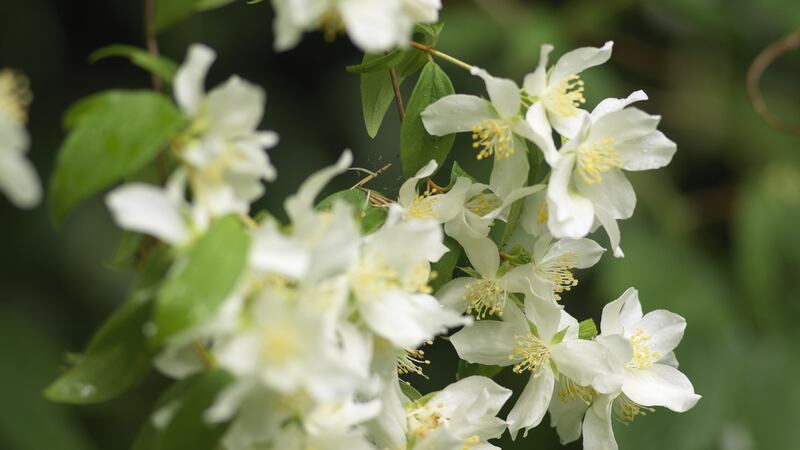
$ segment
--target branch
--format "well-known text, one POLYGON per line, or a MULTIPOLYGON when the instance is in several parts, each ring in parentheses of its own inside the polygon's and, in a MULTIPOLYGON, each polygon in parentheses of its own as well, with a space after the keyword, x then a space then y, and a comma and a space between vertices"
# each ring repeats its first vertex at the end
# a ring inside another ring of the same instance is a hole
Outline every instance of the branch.
MULTIPOLYGON (((144 24, 146 45, 148 52, 155 57, 159 57, 159 48, 155 28, 155 0, 144 0, 144 24)), ((162 89, 162 81, 155 73, 151 77, 153 89, 160 92, 162 89)))
POLYGON ((393 89, 394 96, 397 110, 401 123, 404 119, 405 115, 405 108, 403 102, 402 95, 400 91, 399 81, 397 75, 395 67, 391 67, 389 70, 389 73, 393 89))
POLYGON ((773 114, 769 109, 760 90, 759 84, 763 74, 768 67, 780 56, 789 51, 800 47, 800 30, 798 30, 773 43, 760 52, 753 62, 748 70, 746 84, 747 92, 753 107, 756 112, 769 126, 780 131, 800 136, 800 125, 791 126, 786 124, 773 114))

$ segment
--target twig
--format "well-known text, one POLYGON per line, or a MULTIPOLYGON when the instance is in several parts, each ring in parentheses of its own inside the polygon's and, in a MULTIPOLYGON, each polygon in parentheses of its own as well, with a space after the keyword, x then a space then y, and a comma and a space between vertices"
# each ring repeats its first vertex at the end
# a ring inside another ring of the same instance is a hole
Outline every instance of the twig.
POLYGON ((195 352, 203 365, 205 369, 210 369, 214 367, 214 363, 212 355, 208 351, 201 343, 195 341, 192 343, 192 347, 195 352))
MULTIPOLYGON (((160 53, 155 28, 155 0, 144 0, 144 24, 146 45, 149 54, 158 57, 160 53)), ((162 89, 162 80, 154 72, 151 77, 153 89, 160 92, 162 89)))
POLYGON ((362 179, 357 183, 350 188, 351 190, 361 187, 378 176, 385 171, 390 167, 391 167, 391 163, 387 164, 378 170, 374 172, 370 172, 368 176, 362 179))
POLYGON ((415 48, 429 54, 443 59, 468 71, 472 70, 473 66, 451 56, 441 52, 429 46, 413 41, 409 44, 415 48))
POLYGON ((783 132, 794 134, 800 136, 800 125, 787 125, 772 113, 769 109, 760 90, 759 84, 763 74, 768 67, 780 56, 789 51, 800 47, 800 30, 798 30, 773 43, 760 52, 751 65, 747 73, 746 88, 753 107, 756 112, 769 126, 783 132))
POLYGON ((389 70, 389 73, 393 89, 396 107, 398 112, 399 118, 401 122, 405 119, 405 109, 401 92, 398 78, 397 73, 395 67, 391 67, 389 70))

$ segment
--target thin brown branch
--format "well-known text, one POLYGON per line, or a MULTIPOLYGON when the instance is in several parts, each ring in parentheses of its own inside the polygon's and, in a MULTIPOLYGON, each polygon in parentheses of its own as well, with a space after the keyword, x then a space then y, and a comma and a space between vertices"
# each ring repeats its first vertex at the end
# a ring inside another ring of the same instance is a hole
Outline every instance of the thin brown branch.
MULTIPOLYGON (((144 26, 146 46, 149 54, 158 57, 160 54, 155 25, 155 0, 144 0, 144 26)), ((166 182, 167 175, 166 158, 163 151, 157 155, 156 161, 159 177, 162 185, 166 182)), ((155 91, 160 92, 164 89, 161 78, 153 72, 151 78, 152 87, 155 91)))
POLYGON ((405 119, 405 109, 402 96, 400 89, 400 85, 395 67, 391 67, 389 70, 389 73, 393 89, 396 107, 398 112, 399 118, 401 122, 405 119))
POLYGON ((751 65, 747 73, 746 88, 753 107, 756 112, 769 126, 780 131, 800 136, 800 125, 790 125, 785 123, 770 111, 762 94, 759 85, 764 72, 778 57, 791 50, 800 48, 800 30, 798 30, 773 43, 760 52, 751 65))
POLYGON ((374 179, 378 176, 384 172, 390 167, 391 167, 391 163, 387 164, 376 171, 369 173, 369 175, 361 180, 349 189, 354 189, 359 188, 363 186, 370 181, 374 179))

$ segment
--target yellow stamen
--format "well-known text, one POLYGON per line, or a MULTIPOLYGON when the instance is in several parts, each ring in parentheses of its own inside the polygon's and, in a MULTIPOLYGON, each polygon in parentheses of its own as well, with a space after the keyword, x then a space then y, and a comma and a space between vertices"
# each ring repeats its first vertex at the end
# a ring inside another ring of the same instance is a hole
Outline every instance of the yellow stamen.
POLYGON ((566 117, 571 117, 577 114, 578 108, 587 101, 584 96, 584 83, 578 75, 571 75, 563 80, 557 85, 550 88, 547 93, 543 96, 543 101, 547 109, 559 116, 566 117))
POLYGON ((423 219, 436 218, 437 216, 434 206, 438 202, 439 197, 432 196, 433 192, 429 190, 422 195, 416 195, 407 209, 407 216, 418 219, 423 219))
MULTIPOLYGON (((407 427, 410 435, 420 439, 427 437, 430 433, 450 420, 442 411, 445 405, 442 403, 433 404, 429 403, 409 413, 407 417, 407 427)), ((415 406, 415 403, 410 404, 415 406)))
POLYGON ((635 369, 642 369, 651 368, 653 364, 662 358, 662 355, 658 352, 653 351, 650 344, 651 336, 645 335, 643 330, 639 330, 629 338, 629 339, 633 348, 633 357, 627 365, 628 368, 635 369))
POLYGON ((495 280, 487 279, 481 279, 468 283, 465 287, 466 290, 463 298, 469 302, 466 312, 469 314, 475 313, 477 319, 479 320, 493 314, 502 315, 507 297, 507 293, 495 280))
POLYGON ((598 393, 590 386, 586 386, 578 385, 573 381, 562 376, 562 381, 559 382, 558 396, 562 403, 570 403, 568 402, 579 400, 583 402, 587 405, 591 404, 594 398, 598 393))
POLYGON ((540 204, 537 211, 537 218, 536 223, 540 225, 541 225, 547 222, 548 218, 547 204, 543 200, 540 204))
POLYGON ((624 424, 629 424, 634 421, 637 416, 643 416, 656 411, 652 408, 646 407, 638 404, 629 399, 626 395, 622 394, 613 402, 613 411, 616 418, 624 424))
POLYGON ((529 333, 528 335, 521 336, 519 335, 515 336, 516 345, 509 356, 509 360, 522 360, 514 366, 512 370, 516 373, 521 373, 525 371, 531 371, 534 377, 538 378, 546 367, 550 360, 550 352, 548 348, 541 339, 529 333))
POLYGON ((27 120, 27 111, 33 97, 29 87, 29 81, 25 76, 19 73, 8 69, 5 69, 0 72, 0 115, 5 115, 19 124, 24 124, 27 120))
POLYGON ((424 262, 416 265, 406 273, 402 275, 384 262, 382 258, 375 258, 368 262, 362 260, 350 273, 352 287, 357 297, 362 301, 369 301, 369 299, 381 296, 386 292, 393 290, 400 290, 428 294, 433 291, 428 284, 430 277, 430 269, 428 264, 424 262))
POLYGON ((401 349, 397 351, 398 374, 403 375, 413 373, 419 375, 427 379, 428 378, 423 372, 422 365, 430 365, 430 360, 425 359, 425 355, 424 351, 420 349, 412 350, 401 349))
POLYGON ((538 267, 541 273, 547 278, 553 282, 554 286, 554 299, 561 300, 560 294, 566 291, 570 291, 572 287, 578 286, 578 282, 571 270, 576 266, 575 258, 576 254, 573 252, 568 252, 542 266, 538 267))
POLYGON ((491 120, 484 120, 472 128, 473 148, 480 149, 476 159, 481 160, 492 155, 498 160, 506 158, 512 155, 514 151, 513 142, 513 134, 508 124, 503 121, 496 119, 491 120))
POLYGON ((487 214, 502 205, 497 195, 491 194, 482 194, 477 195, 469 200, 465 205, 468 210, 480 216, 487 214))
POLYGON ((599 183, 603 180, 601 174, 613 168, 622 168, 622 161, 619 154, 613 147, 614 141, 611 137, 600 140, 596 140, 590 143, 584 144, 577 150, 577 171, 584 181, 588 184, 594 184, 599 183))

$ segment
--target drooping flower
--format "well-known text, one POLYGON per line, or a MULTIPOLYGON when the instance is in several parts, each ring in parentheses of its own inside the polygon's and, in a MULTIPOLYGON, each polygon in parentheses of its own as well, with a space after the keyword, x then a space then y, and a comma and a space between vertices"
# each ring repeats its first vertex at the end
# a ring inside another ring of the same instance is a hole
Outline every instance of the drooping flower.
POLYGON ((206 75, 216 56, 213 50, 203 45, 196 44, 190 47, 186 60, 176 74, 174 82, 175 99, 181 109, 192 121, 190 128, 177 143, 178 156, 189 168, 189 181, 197 202, 215 216, 231 213, 247 213, 251 202, 263 195, 264 190, 263 181, 271 181, 277 176, 265 150, 278 144, 278 135, 272 131, 257 131, 264 113, 265 95, 263 89, 236 76, 230 77, 226 82, 206 93, 204 86, 206 75))
POLYGON ((32 208, 39 204, 42 195, 40 182, 37 174, 31 162, 25 158, 25 154, 28 150, 30 138, 25 127, 28 108, 32 98, 27 79, 22 74, 4 68, 0 73, 0 188, 17 207, 24 208, 32 208))
POLYGON ((639 90, 626 99, 609 99, 602 102, 595 108, 590 116, 585 116, 578 133, 557 151, 547 152, 545 157, 552 169, 547 192, 548 229, 554 237, 579 239, 586 236, 592 229, 596 219, 607 231, 615 256, 624 256, 619 244, 620 238, 617 220, 630 218, 635 206, 635 193, 622 170, 640 171, 659 168, 668 164, 676 150, 675 144, 656 129, 661 117, 648 114, 638 109, 625 107, 630 103, 647 97, 639 90))
POLYGON ((525 77, 523 85, 524 93, 531 104, 525 116, 532 128, 544 135, 553 129, 566 138, 571 138, 580 126, 583 112, 580 108, 585 102, 583 82, 578 75, 588 68, 602 64, 610 58, 613 42, 609 41, 602 48, 584 47, 573 50, 563 55, 549 71, 547 66, 549 53, 553 50, 553 45, 545 44, 541 46, 539 63, 537 69, 525 77))
POLYGON ((474 323, 451 336, 451 340, 460 357, 468 362, 490 365, 513 366, 513 372, 521 374, 530 372, 529 379, 523 392, 507 418, 512 439, 522 429, 527 431, 540 423, 549 405, 556 379, 562 376, 575 380, 580 384, 595 386, 599 391, 608 392, 619 388, 605 379, 612 371, 605 348, 597 342, 579 339, 577 321, 552 302, 527 296, 524 313, 512 302, 508 303, 502 321, 487 320, 474 323))

